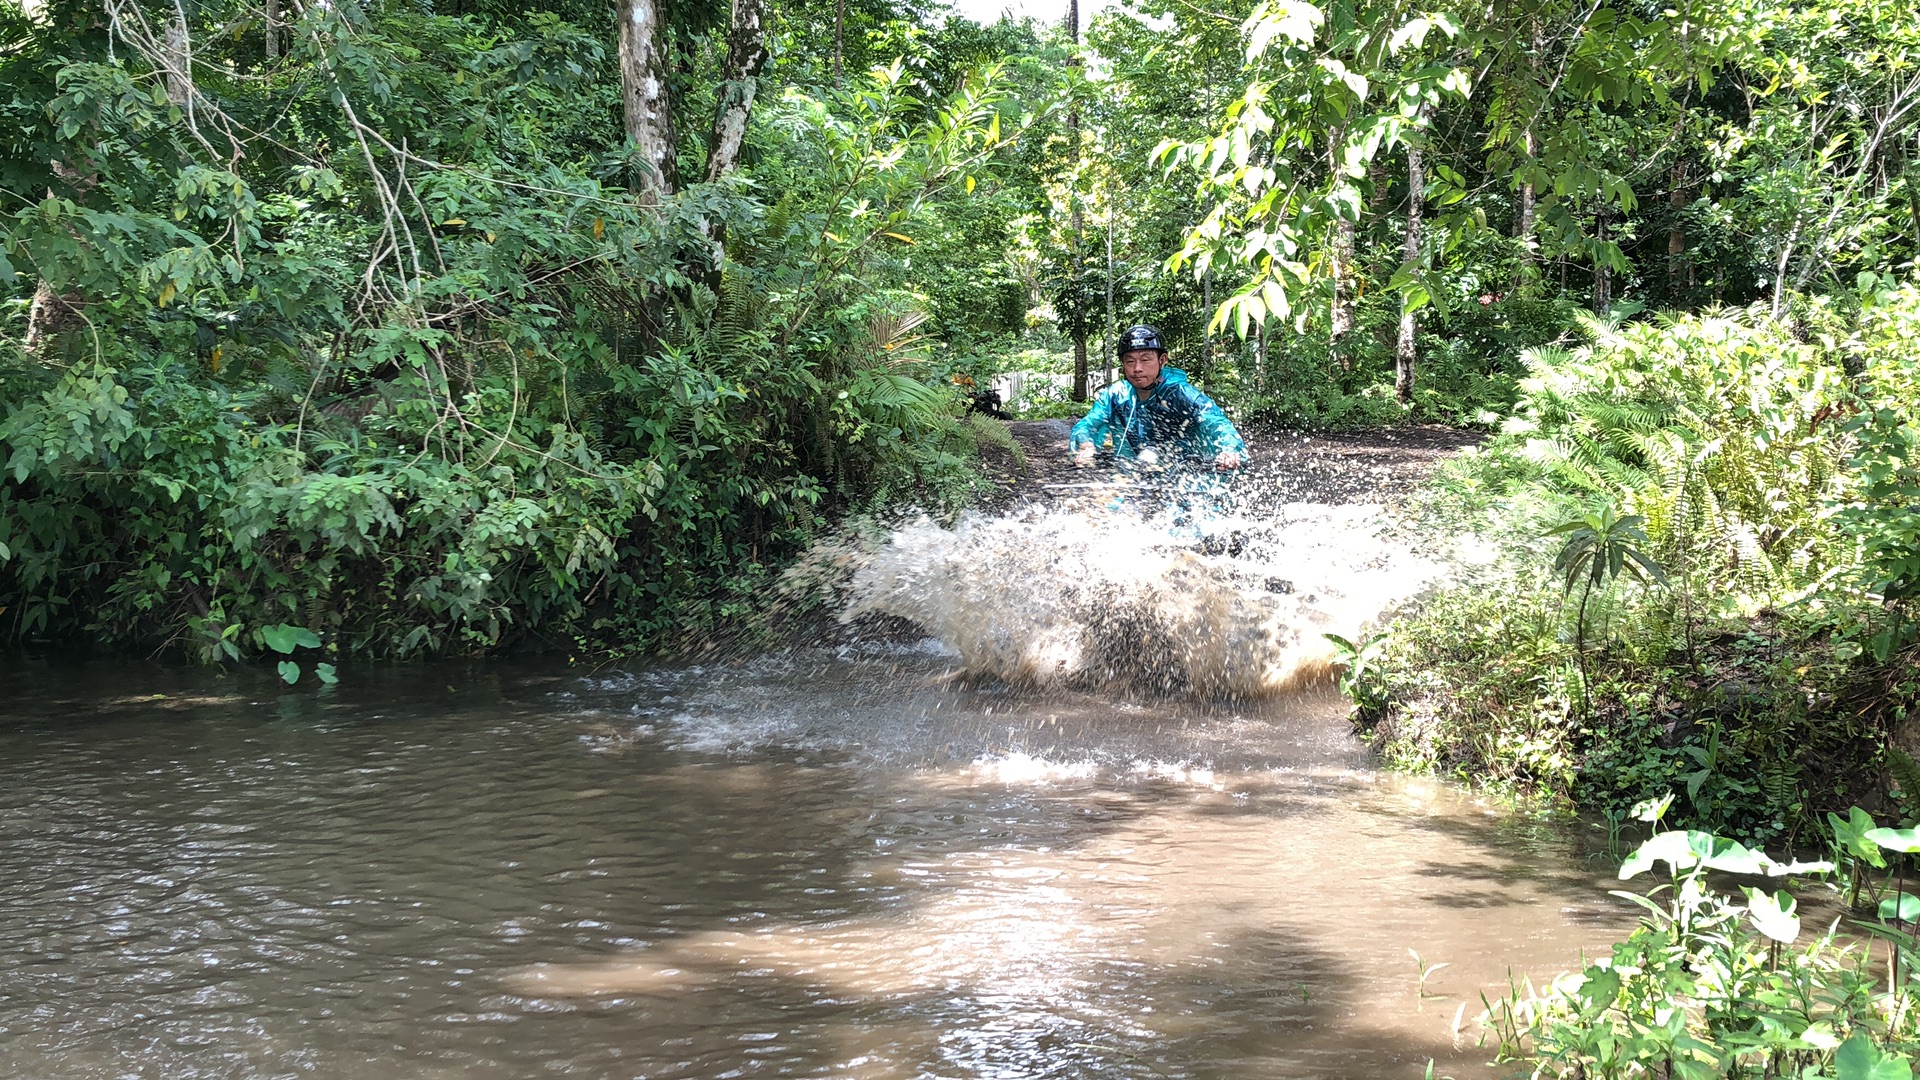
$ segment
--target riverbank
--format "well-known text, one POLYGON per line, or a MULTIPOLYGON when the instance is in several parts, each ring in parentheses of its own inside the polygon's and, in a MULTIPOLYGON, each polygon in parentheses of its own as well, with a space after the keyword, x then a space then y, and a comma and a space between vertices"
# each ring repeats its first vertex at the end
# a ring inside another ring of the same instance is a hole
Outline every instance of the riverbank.
POLYGON ((1373 644, 1376 697, 1363 722, 1385 761, 1625 820, 1637 803, 1672 794, 1674 824, 1782 847, 1833 842, 1827 815, 1858 804, 1895 823, 1919 818, 1920 644, 1915 644, 1914 574, 1912 500, 1913 369, 1906 301, 1867 308, 1846 342, 1815 341, 1758 311, 1594 327, 1582 347, 1530 353, 1522 397, 1500 435, 1440 471, 1414 511, 1418 531, 1478 550, 1482 559, 1373 644))

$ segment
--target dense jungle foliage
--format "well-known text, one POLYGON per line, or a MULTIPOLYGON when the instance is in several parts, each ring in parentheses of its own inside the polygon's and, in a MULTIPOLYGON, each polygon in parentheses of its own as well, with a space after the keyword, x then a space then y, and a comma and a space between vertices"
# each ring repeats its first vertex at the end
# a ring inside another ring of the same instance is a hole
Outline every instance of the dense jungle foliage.
POLYGON ((1685 795, 1675 817, 1748 836, 1800 835, 1823 808, 1890 798, 1886 769, 1910 762, 1920 490, 1917 466, 1920 16, 1889 0, 1641 5, 1615 0, 1421 8, 1359 0, 1127 0, 1087 21, 970 20, 927 0, 621 0, 613 5, 363 0, 37 1, 0 8, 0 270, 8 275, 0 369, 0 629, 9 641, 85 641, 227 661, 267 655, 401 658, 525 647, 647 650, 690 640, 757 608, 782 563, 836 516, 904 502, 952 510, 983 488, 973 454, 1006 431, 967 409, 990 386, 1022 415, 1069 414, 1103 380, 1117 327, 1156 322, 1193 378, 1244 422, 1325 427, 1426 420, 1498 432, 1433 491, 1431 517, 1486 550, 1481 580, 1435 597, 1399 633, 1348 646, 1370 675, 1347 682, 1390 759, 1569 798, 1612 814, 1670 787, 1685 795))
POLYGON ((1813 839, 1820 812, 1884 800, 1891 766, 1902 814, 1920 809, 1908 717, 1915 701, 1913 464, 1909 446, 1920 401, 1912 394, 1919 292, 1873 288, 1845 315, 1810 307, 1797 327, 1771 319, 1764 307, 1630 322, 1585 317, 1583 345, 1529 350, 1519 403, 1500 434, 1443 473, 1427 508, 1441 530, 1476 538, 1482 564, 1463 587, 1444 591, 1380 642, 1376 743, 1401 762, 1570 798, 1620 821, 1635 802, 1676 792, 1675 820, 1751 838, 1813 839))

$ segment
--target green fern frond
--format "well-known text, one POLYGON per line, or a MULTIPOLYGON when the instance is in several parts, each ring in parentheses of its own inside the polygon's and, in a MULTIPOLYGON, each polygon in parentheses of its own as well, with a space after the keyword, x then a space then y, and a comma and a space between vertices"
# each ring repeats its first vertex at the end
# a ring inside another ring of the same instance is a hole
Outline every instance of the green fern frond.
POLYGON ((1887 762, 1888 770, 1902 797, 1910 803, 1920 803, 1920 762, 1916 762, 1914 758, 1898 747, 1889 746, 1887 750, 1887 762))
POLYGON ((1799 767, 1792 761, 1776 761, 1769 763, 1761 778, 1761 786, 1769 804, 1777 809, 1791 807, 1802 799, 1799 784, 1799 767))
POLYGON ((1569 366, 1574 358, 1573 352, 1565 347, 1548 344, 1525 349, 1518 356, 1523 365, 1529 369, 1557 369, 1569 366))
POLYGON ((1590 342, 1603 343, 1614 335, 1615 328, 1610 321, 1585 310, 1575 310, 1574 315, 1580 331, 1590 342))

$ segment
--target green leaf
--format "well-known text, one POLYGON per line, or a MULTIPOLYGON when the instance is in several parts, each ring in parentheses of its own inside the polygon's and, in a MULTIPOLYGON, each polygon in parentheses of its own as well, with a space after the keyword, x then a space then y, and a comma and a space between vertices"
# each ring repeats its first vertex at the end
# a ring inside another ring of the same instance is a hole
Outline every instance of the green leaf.
POLYGON ((1796 939, 1801 928, 1801 922, 1796 913, 1796 900, 1783 890, 1770 894, 1764 890, 1744 886, 1743 890, 1747 896, 1749 916, 1755 927, 1767 938, 1789 945, 1796 939))
POLYGON ((1796 861, 1788 863, 1773 863, 1767 867, 1766 872, 1770 877, 1776 877, 1803 874, 1825 874, 1833 872, 1836 868, 1833 862, 1825 860, 1806 861, 1796 861))
POLYGON ((1595 1011, 1611 1007, 1620 993, 1621 981, 1619 973, 1609 967, 1596 966, 1587 969, 1576 993, 1588 1010, 1595 1011))
POLYGON ((1687 774, 1686 788, 1690 801, 1697 802, 1700 790, 1707 779, 1711 777, 1712 771, 1709 767, 1687 774))
POLYGON ((1835 1074, 1838 1080, 1912 1080, 1912 1070, 1908 1059, 1903 1055, 1885 1053, 1873 1043, 1866 1033, 1856 1033, 1840 1046, 1835 1056, 1835 1074))
POLYGON ((1635 820, 1650 823, 1658 822, 1670 807, 1675 796, 1669 792, 1658 799, 1643 800, 1632 807, 1631 814, 1635 820))
POLYGON ((285 683, 291 685, 297 681, 301 673, 300 665, 292 661, 281 661, 278 665, 278 672, 285 683))
POLYGON ((262 636, 269 648, 282 655, 291 654, 297 647, 316 648, 322 644, 319 637, 303 627, 287 624, 279 624, 262 629, 262 636))
POLYGON ((1619 879, 1626 880, 1652 868, 1656 862, 1669 861, 1675 874, 1697 866, 1732 873, 1760 874, 1776 864, 1772 859, 1737 842, 1696 830, 1662 832, 1649 839, 1624 861, 1619 872, 1619 879))
POLYGON ((1846 821, 1830 811, 1826 816, 1835 838, 1836 845, 1852 855, 1878 868, 1884 868, 1886 863, 1878 845, 1867 839, 1867 834, 1876 828, 1873 818, 1858 806, 1852 806, 1846 821))
POLYGON ((1890 897, 1881 901, 1878 907, 1878 917, 1883 920, 1890 921, 1896 920, 1910 922, 1920 918, 1920 895, 1903 894, 1895 898, 1890 897))
POLYGON ((339 682, 335 666, 329 663, 316 663, 315 668, 315 673, 318 679, 325 685, 332 686, 339 682))
POLYGON ((1920 852, 1920 829, 1901 829, 1878 828, 1865 831, 1864 838, 1886 850, 1904 853, 1920 852))
POLYGON ((1831 1022, 1821 1021, 1809 1026, 1799 1037, 1801 1041, 1818 1050, 1831 1051, 1840 1045, 1840 1040, 1833 1034, 1831 1022))

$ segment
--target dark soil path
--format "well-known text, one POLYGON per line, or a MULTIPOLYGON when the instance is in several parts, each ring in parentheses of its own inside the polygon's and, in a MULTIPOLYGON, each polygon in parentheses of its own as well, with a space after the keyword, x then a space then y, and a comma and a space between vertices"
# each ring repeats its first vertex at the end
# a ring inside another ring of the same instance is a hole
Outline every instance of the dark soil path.
MULTIPOLYGON (((1275 493, 1284 500, 1335 504, 1394 502, 1410 493, 1446 459, 1482 441, 1484 434, 1433 425, 1334 433, 1313 433, 1257 428, 1242 431, 1250 450, 1246 483, 1275 493)), ((1062 420, 1009 422, 1008 428, 1028 457, 1025 472, 1015 469, 1008 455, 987 450, 988 463, 1003 482, 1004 494, 990 502, 996 506, 1053 501, 1111 475, 1110 470, 1074 468, 1065 450, 1070 425, 1062 420)))

